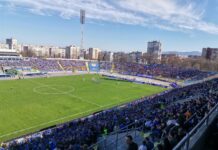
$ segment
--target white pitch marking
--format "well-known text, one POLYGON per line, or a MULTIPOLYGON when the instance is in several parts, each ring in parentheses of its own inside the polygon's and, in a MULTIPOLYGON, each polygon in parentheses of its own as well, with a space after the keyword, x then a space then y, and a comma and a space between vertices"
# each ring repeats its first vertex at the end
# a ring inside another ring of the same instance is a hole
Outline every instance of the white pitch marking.
MULTIPOLYGON (((55 122, 66 119, 66 118, 70 118, 74 116, 86 113, 91 112, 95 110, 98 110, 98 108, 93 108, 95 109, 91 109, 87 111, 74 114, 59 118, 51 121, 39 124, 28 128, 26 128, 12 132, 2 135, 0 137, 1 138, 12 135, 18 133, 26 131, 32 129, 45 125, 47 125, 47 124, 55 122)), ((104 105, 102 108, 114 105, 114 104, 118 104, 116 103, 110 103, 112 104, 104 105)))
MULTIPOLYGON (((74 95, 70 93, 66 93, 66 95, 79 99, 81 101, 94 105, 100 107, 101 107, 103 106, 96 103, 85 100, 80 97, 74 95)), ((55 90, 60 93, 64 91, 62 91, 57 89, 58 88, 51 87, 48 85, 43 84, 38 82, 33 81, 29 79, 29 81, 34 82, 32 83, 36 83, 42 86, 46 86, 51 89, 55 90)))
MULTIPOLYGON (((12 135, 18 133, 26 131, 32 129, 45 125, 47 125, 47 124, 55 122, 66 119, 67 118, 71 118, 71 117, 85 113, 87 113, 98 109, 96 107, 95 109, 91 109, 87 111, 74 114, 62 117, 48 122, 43 123, 30 127, 19 130, 5 134, 0 136, 0 138, 1 138, 12 135)), ((117 104, 117 102, 113 103, 107 105, 101 106, 99 106, 103 108, 106 107, 111 106, 115 104, 117 104)), ((44 84, 32 81, 31 80, 30 78, 29 81, 42 85, 46 86, 44 84)))
MULTIPOLYGON (((68 86, 72 89, 65 92, 65 91, 58 93, 60 92, 55 93, 57 92, 39 92, 41 91, 37 89, 40 89, 46 87, 46 88, 54 86, 57 86, 55 85, 46 85, 48 86, 43 86, 35 87, 33 90, 33 92, 40 94, 48 95, 52 94, 51 95, 55 94, 53 95, 57 95, 61 94, 59 95, 64 94, 69 94, 71 92, 75 91, 75 88, 73 87, 68 86)), ((69 87, 67 86, 61 86, 64 87, 69 87)))

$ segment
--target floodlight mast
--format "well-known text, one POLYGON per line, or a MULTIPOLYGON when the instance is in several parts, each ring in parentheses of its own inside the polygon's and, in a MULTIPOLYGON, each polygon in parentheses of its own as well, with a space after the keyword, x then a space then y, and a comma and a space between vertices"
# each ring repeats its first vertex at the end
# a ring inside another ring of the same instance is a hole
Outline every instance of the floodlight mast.
POLYGON ((84 31, 85 17, 85 10, 81 9, 80 12, 80 19, 81 33, 81 42, 80 49, 83 50, 84 48, 84 31))

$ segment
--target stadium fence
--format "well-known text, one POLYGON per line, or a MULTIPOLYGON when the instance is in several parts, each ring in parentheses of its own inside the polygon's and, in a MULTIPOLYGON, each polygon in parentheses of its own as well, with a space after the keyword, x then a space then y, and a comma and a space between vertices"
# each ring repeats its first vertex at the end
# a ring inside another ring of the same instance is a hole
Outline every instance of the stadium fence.
MULTIPOLYGON (((124 150, 125 142, 124 140, 126 135, 132 135, 136 141, 139 140, 143 140, 143 134, 146 134, 146 132, 143 132, 144 127, 144 123, 140 124, 140 126, 139 127, 139 122, 145 122, 145 117, 141 119, 136 121, 126 126, 107 135, 102 136, 102 137, 97 143, 93 145, 88 148, 90 150, 95 150, 99 149, 104 150, 109 150, 111 149, 118 150, 122 147, 124 150)), ((198 140, 203 134, 216 117, 218 113, 218 104, 216 104, 213 108, 189 133, 185 134, 187 135, 172 149, 175 150, 189 150, 196 144, 198 140)), ((194 117, 195 117, 195 113, 189 120, 184 123, 186 123, 194 117)), ((203 106, 206 107, 206 106, 207 105, 203 106)))
POLYGON ((143 134, 142 136, 141 131, 143 131, 144 124, 140 124, 139 126, 139 122, 144 122, 145 120, 145 118, 138 120, 126 126, 111 133, 107 135, 103 135, 101 139, 95 144, 89 147, 88 149, 91 150, 101 149, 102 150, 112 150, 110 149, 117 150, 121 148, 126 149, 125 141, 124 141, 126 136, 128 135, 132 135, 134 138, 135 139, 139 139, 143 137, 143 134))
POLYGON ((218 113, 218 104, 216 104, 212 110, 195 126, 191 131, 187 134, 186 135, 173 149, 174 150, 189 150, 193 148, 193 147, 197 142, 209 126, 213 121, 217 115, 218 113))

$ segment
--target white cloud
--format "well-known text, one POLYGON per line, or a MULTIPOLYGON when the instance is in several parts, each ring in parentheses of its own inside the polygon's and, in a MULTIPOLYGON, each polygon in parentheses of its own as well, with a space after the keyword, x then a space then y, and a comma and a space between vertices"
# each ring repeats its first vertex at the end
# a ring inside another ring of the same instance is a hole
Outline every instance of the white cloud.
POLYGON ((35 1, 31 0, 1 0, 14 6, 19 6, 23 7, 27 9, 31 12, 36 14, 43 15, 59 14, 59 16, 66 19, 70 19, 79 16, 79 11, 81 8, 86 10, 87 19, 113 22, 125 24, 141 25, 142 26, 159 28, 164 30, 177 31, 187 31, 197 30, 213 34, 218 34, 218 25, 207 22, 203 20, 203 16, 205 11, 199 4, 189 0, 109 0, 111 1, 105 0, 39 0, 35 1))

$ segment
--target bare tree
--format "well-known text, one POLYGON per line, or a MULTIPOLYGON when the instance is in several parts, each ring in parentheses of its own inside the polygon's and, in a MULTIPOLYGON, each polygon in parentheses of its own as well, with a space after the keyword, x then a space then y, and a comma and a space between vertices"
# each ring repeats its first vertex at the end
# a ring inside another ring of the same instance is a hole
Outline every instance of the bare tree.
POLYGON ((26 51, 22 51, 21 54, 23 57, 35 57, 36 55, 34 51, 30 50, 24 50, 26 51))

